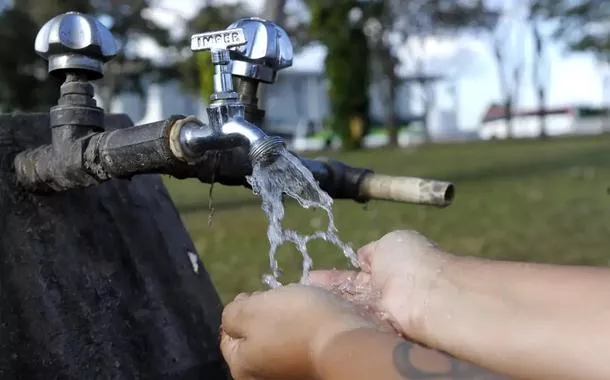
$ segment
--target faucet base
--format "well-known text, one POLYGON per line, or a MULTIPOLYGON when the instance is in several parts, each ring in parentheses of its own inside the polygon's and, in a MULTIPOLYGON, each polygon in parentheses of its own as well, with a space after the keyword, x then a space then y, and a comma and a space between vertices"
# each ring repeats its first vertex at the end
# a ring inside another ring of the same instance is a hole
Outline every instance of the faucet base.
POLYGON ((257 93, 258 93, 258 82, 252 79, 245 77, 237 77, 239 100, 244 106, 244 111, 245 119, 257 126, 257 127, 262 128, 265 116, 265 110, 259 109, 258 106, 259 101, 257 93))

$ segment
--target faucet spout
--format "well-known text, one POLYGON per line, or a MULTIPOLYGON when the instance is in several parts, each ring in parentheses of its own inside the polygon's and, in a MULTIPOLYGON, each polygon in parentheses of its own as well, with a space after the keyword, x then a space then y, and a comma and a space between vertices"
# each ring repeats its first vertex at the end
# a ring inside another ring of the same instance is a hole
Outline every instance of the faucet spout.
POLYGON ((236 134, 241 136, 248 141, 249 145, 252 146, 256 144, 261 140, 268 136, 260 129, 253 124, 248 122, 244 118, 240 117, 234 117, 234 118, 225 123, 221 126, 221 130, 222 134, 227 135, 236 134))
POLYGON ((286 149, 283 139, 277 136, 270 136, 266 134, 254 124, 249 122, 240 116, 237 116, 222 125, 221 132, 226 135, 237 135, 241 136, 247 140, 249 145, 249 156, 253 164, 268 164, 273 162, 282 151, 286 149))
POLYGON ((273 162, 285 147, 283 139, 265 134, 261 129, 239 116, 235 116, 224 123, 217 129, 203 123, 192 117, 186 118, 174 127, 178 130, 172 134, 174 138, 171 145, 175 155, 189 161, 196 161, 209 151, 224 151, 239 147, 247 147, 252 164, 267 164, 273 162))

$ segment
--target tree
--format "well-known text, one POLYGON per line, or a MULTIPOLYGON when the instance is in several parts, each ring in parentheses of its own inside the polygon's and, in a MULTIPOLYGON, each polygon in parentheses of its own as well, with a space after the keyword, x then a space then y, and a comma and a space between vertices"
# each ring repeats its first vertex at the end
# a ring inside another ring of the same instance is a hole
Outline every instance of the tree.
POLYGON ((24 111, 46 111, 58 101, 60 81, 47 78, 47 63, 34 51, 34 41, 39 28, 47 21, 58 14, 71 10, 87 12, 91 9, 87 0, 53 0, 42 2, 31 0, 16 0, 13 7, 5 9, 0 13, 0 68, 0 111, 5 112, 24 111))
POLYGON ((511 3, 509 6, 503 5, 497 8, 490 8, 487 13, 490 15, 486 31, 489 35, 497 69, 499 82, 503 100, 504 116, 508 138, 512 138, 514 134, 513 116, 515 107, 518 103, 518 97, 522 82, 525 62, 524 57, 524 42, 521 34, 515 42, 515 21, 520 10, 522 10, 522 4, 518 3, 511 3))
POLYGON ((41 2, 40 0, 14 0, 14 9, 19 10, 29 15, 31 19, 37 26, 41 26, 52 18, 60 14, 70 11, 74 11, 86 13, 92 12, 93 8, 90 0, 46 0, 41 2))
POLYGON ((371 65, 373 69, 372 78, 378 87, 385 106, 384 114, 385 118, 384 122, 388 132, 390 146, 398 146, 398 124, 396 114, 396 93, 399 79, 397 73, 397 68, 400 63, 394 45, 390 40, 390 36, 394 30, 394 24, 396 20, 396 16, 394 12, 398 11, 397 6, 400 2, 389 0, 384 0, 380 1, 370 1, 368 4, 368 14, 369 18, 366 22, 366 32, 371 52, 371 65))
POLYGON ((527 20, 530 26, 533 39, 534 51, 532 64, 533 66, 533 81, 536 93, 538 104, 538 114, 540 130, 540 139, 546 138, 548 133, 546 111, 546 106, 548 79, 545 74, 549 72, 549 62, 546 58, 546 49, 548 38, 545 32, 545 22, 549 20, 556 12, 556 7, 561 4, 556 0, 530 0, 527 20))
MULTIPOLYGON (((396 52, 396 47, 406 45, 412 39, 418 40, 423 48, 427 38, 448 35, 456 35, 460 33, 488 28, 493 19, 494 14, 479 1, 431 0, 383 0, 368 2, 371 10, 369 24, 373 21, 376 27, 370 28, 368 34, 374 54, 373 58, 378 60, 381 73, 386 82, 384 89, 387 108, 386 113, 386 122, 390 138, 390 144, 397 145, 398 135, 398 128, 395 111, 397 87, 400 81, 397 75, 398 66, 402 63, 396 52)), ((431 98, 426 81, 419 81, 423 90, 422 98, 424 102, 424 135, 428 141, 427 115, 429 111, 431 98)), ((422 78, 426 75, 424 57, 413 55, 416 77, 422 78)))
MULTIPOLYGON (((610 63, 610 18, 610 2, 602 0, 534 0, 534 11, 555 26, 550 36, 562 42, 569 52, 592 52, 601 62, 610 63)), ((540 41, 536 44, 539 49, 544 42, 541 28, 534 32, 535 39, 540 41)), ((546 96, 538 89, 539 102, 546 96)), ((541 115, 541 124, 546 126, 545 118, 541 115)))
POLYGON ((122 48, 121 53, 106 65, 103 79, 96 82, 104 107, 109 111, 113 98, 122 91, 132 91, 144 96, 145 92, 146 82, 162 81, 176 76, 176 70, 172 67, 171 62, 166 66, 160 66, 151 60, 143 56, 133 47, 145 37, 154 40, 162 49, 171 46, 169 31, 145 16, 146 11, 155 4, 150 0, 47 0, 43 1, 35 0, 15 0, 14 8, 28 15, 38 30, 43 24, 56 15, 69 11, 77 11, 94 15, 109 20, 109 28, 122 48))
POLYGON ((322 42, 327 48, 327 54, 325 60, 326 75, 329 82, 328 92, 331 114, 330 125, 334 132, 341 136, 344 149, 356 149, 361 147, 362 139, 369 126, 369 100, 368 96, 370 71, 370 51, 367 37, 364 31, 364 25, 365 15, 358 20, 350 19, 350 12, 363 12, 367 10, 362 1, 354 0, 328 1, 324 0, 307 0, 307 4, 311 14, 310 31, 312 39, 322 42))
POLYGON ((34 41, 37 29, 35 24, 27 14, 17 9, 8 9, 0 13, 0 59, 0 112, 29 111, 40 111, 47 110, 56 102, 59 95, 59 83, 50 83, 42 79, 46 76, 46 66, 41 58, 35 53, 33 43, 29 47, 22 41, 34 41))
POLYGON ((549 15, 559 22, 558 27, 553 37, 559 38, 565 43, 570 50, 580 52, 592 52, 600 59, 606 62, 610 62, 610 33, 608 33, 610 26, 610 2, 603 0, 557 0, 553 6, 546 9, 549 15))
MULTIPOLYGON (((286 4, 286 0, 265 0, 265 3, 261 17, 266 20, 271 21, 286 29, 285 20, 286 22, 286 14, 284 10, 286 4)), ((265 105, 267 100, 267 90, 266 86, 259 86, 258 93, 259 104, 265 105)))
POLYGON ((102 101, 107 110, 110 110, 113 98, 118 94, 125 91, 134 92, 143 97, 145 96, 148 83, 159 82, 177 77, 178 73, 171 60, 164 65, 159 65, 152 60, 144 56, 134 48, 143 38, 150 38, 162 49, 171 47, 172 41, 168 30, 145 16, 146 11, 156 3, 151 0, 91 0, 96 15, 107 18, 111 20, 110 30, 122 47, 121 53, 106 65, 104 78, 98 82, 102 101))

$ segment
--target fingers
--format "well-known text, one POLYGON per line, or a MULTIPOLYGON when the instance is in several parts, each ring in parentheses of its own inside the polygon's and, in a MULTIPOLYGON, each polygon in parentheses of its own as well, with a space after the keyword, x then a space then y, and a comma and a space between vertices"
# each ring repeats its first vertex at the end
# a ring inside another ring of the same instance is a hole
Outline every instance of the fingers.
POLYGON ((246 299, 250 296, 246 293, 241 293, 237 295, 234 299, 234 301, 237 301, 246 299))
POLYGON ((220 347, 224 358, 231 367, 235 362, 236 356, 236 352, 239 346, 240 340, 233 338, 227 334, 223 332, 221 335, 220 347))
POLYGON ((360 265, 360 269, 364 272, 371 273, 372 261, 376 250, 378 245, 378 240, 369 243, 365 245, 358 249, 357 254, 360 265))
POLYGON ((234 338, 245 338, 252 316, 256 314, 258 309, 261 307, 260 300, 260 295, 265 292, 257 291, 251 294, 241 293, 236 296, 233 301, 226 305, 222 313, 221 328, 225 333, 234 338))
POLYGON ((310 284, 313 285, 325 288, 329 288, 343 282, 350 281, 354 279, 359 273, 355 271, 323 270, 318 270, 310 272, 310 284))
POLYGON ((236 380, 244 380, 248 378, 247 373, 243 359, 243 353, 242 355, 244 340, 233 338, 226 334, 222 334, 221 338, 220 347, 223 356, 230 369, 232 377, 236 380))
POLYGON ((246 335, 248 322, 252 313, 252 308, 255 303, 251 301, 251 296, 245 293, 241 293, 231 302, 225 306, 222 315, 221 327, 226 334, 233 338, 244 338, 246 335))

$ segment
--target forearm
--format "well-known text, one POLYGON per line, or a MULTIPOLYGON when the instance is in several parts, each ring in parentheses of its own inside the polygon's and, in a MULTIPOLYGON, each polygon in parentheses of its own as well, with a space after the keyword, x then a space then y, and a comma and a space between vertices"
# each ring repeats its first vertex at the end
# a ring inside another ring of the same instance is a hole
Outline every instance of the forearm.
POLYGON ((466 379, 497 380, 505 378, 488 371, 467 363, 459 361, 445 354, 425 348, 414 343, 400 339, 394 334, 382 333, 369 329, 361 329, 351 331, 341 334, 326 345, 315 360, 319 374, 320 380, 368 380, 372 379, 399 380, 431 379, 435 378, 452 379, 466 379))
POLYGON ((610 319, 610 270, 606 269, 503 262, 470 258, 457 259, 446 268, 436 290, 432 292, 429 304, 425 312, 424 335, 418 338, 434 347, 448 352, 456 356, 520 378, 538 378, 571 379, 575 378, 610 379, 610 330, 607 326, 610 319))

